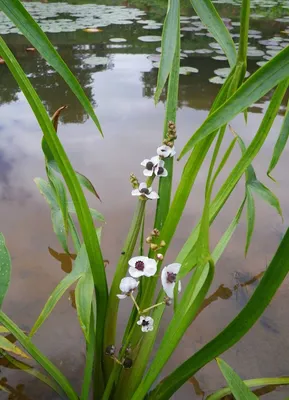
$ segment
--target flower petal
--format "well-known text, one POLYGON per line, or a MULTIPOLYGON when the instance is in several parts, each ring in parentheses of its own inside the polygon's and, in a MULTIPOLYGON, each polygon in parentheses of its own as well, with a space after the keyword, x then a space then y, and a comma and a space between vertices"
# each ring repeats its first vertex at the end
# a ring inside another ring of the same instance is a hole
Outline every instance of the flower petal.
POLYGON ((144 166, 145 168, 146 164, 151 160, 148 159, 146 159, 142 161, 140 165, 144 166))
POLYGON ((125 299, 127 296, 124 294, 117 294, 117 297, 120 299, 125 299))
POLYGON ((174 146, 171 150, 170 157, 173 157, 176 153, 175 148, 174 146))
POLYGON ((174 291, 175 283, 170 283, 166 281, 165 285, 163 285, 163 288, 168 297, 172 299, 174 298, 174 291))
POLYGON ((138 270, 134 267, 130 267, 128 271, 131 276, 135 278, 138 278, 144 275, 144 271, 140 271, 138 270))
POLYGON ((159 196, 156 192, 152 191, 152 192, 145 196, 148 198, 152 200, 160 198, 159 197, 159 196))
POLYGON ((124 293, 128 293, 137 288, 139 282, 133 278, 129 277, 126 277, 122 279, 120 283, 120 290, 124 293))
POLYGON ((152 157, 150 161, 155 165, 157 165, 160 161, 160 159, 158 155, 153 157, 152 157))
POLYGON ((135 267, 135 265, 137 261, 141 261, 146 265, 147 261, 148 263, 149 258, 145 256, 135 256, 137 257, 132 257, 128 262, 128 263, 131 267, 135 267))
POLYGON ((147 184, 143 182, 141 184, 140 182, 139 189, 140 190, 146 188, 147 188, 147 184))
POLYGON ((133 189, 131 193, 133 197, 134 196, 139 196, 143 194, 141 193, 140 193, 139 189, 133 189))
POLYGON ((164 167, 165 164, 164 160, 159 160, 158 165, 158 167, 164 167))
POLYGON ((164 167, 164 170, 162 174, 160 175, 157 176, 163 177, 167 177, 168 176, 168 172, 164 167))
POLYGON ((168 264, 170 265, 166 266, 167 270, 167 272, 169 272, 177 274, 179 271, 181 267, 181 264, 179 263, 171 263, 173 264, 168 264))
POLYGON ((153 175, 153 170, 150 170, 144 169, 143 173, 144 175, 149 177, 153 175))

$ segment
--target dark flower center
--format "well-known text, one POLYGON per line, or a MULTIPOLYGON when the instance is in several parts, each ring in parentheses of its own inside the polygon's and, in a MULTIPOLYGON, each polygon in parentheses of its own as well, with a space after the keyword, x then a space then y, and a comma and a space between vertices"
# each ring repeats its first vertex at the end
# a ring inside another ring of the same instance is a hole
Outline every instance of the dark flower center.
POLYGON ((149 324, 149 322, 145 320, 142 321, 142 326, 148 326, 149 324))
POLYGON ((146 169, 148 170, 152 170, 154 165, 150 160, 146 165, 146 169))
POLYGON ((142 188, 140 191, 140 193, 147 194, 149 194, 149 189, 147 188, 142 188))
POLYGON ((159 167, 158 170, 157 175, 160 175, 164 172, 164 168, 163 167, 159 167))
POLYGON ((145 266, 143 261, 137 261, 135 264, 135 268, 140 271, 143 271, 145 266))
POLYGON ((176 282, 176 278, 177 274, 176 273, 168 272, 167 273, 167 281, 168 283, 172 283, 176 282))

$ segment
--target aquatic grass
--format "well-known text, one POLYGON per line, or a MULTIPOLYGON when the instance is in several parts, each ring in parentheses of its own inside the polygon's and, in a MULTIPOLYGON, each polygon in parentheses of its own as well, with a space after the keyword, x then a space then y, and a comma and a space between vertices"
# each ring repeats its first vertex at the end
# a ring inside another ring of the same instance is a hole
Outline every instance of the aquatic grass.
MULTIPOLYGON (((262 56, 248 45, 248 38, 260 35, 249 29, 251 2, 247 0, 241 0, 239 42, 236 46, 233 40, 235 33, 230 34, 212 2, 190 0, 197 14, 196 18, 180 17, 180 5, 178 0, 169 0, 161 36, 139 36, 138 40, 146 42, 161 42, 160 59, 151 57, 151 61, 160 63, 154 101, 158 102, 162 93, 166 96, 163 132, 158 147, 149 154, 141 156, 143 180, 131 173, 131 194, 136 200, 135 212, 117 264, 111 286, 108 290, 100 239, 101 231, 99 224, 105 220, 102 214, 88 206, 83 190, 87 190, 100 198, 90 180, 74 170, 57 135, 58 119, 61 112, 65 112, 64 106, 57 110, 51 120, 30 82, 4 41, 0 37, 0 53, 28 101, 38 121, 43 133, 42 143, 47 179, 36 178, 35 182, 50 207, 53 228, 60 245, 68 255, 77 254, 72 269, 54 289, 31 330, 29 337, 0 310, 1 333, 11 333, 24 349, 0 336, 3 349, 25 357, 28 353, 47 373, 48 377, 26 370, 49 385, 59 394, 69 399, 88 400, 91 392, 93 399, 115 400, 169 399, 187 380, 208 363, 230 348, 246 334, 267 307, 289 271, 288 251, 289 235, 287 231, 262 279, 245 307, 220 333, 157 384, 155 383, 187 330, 193 323, 204 307, 206 296, 212 286, 215 269, 238 226, 243 211, 247 206, 247 237, 244 246, 246 254, 253 237, 256 208, 253 193, 257 195, 283 216, 278 199, 257 177, 252 164, 263 145, 277 116, 289 84, 288 62, 289 58, 288 48, 268 49, 267 57, 273 58, 246 79, 247 57, 262 56), (175 193, 171 190, 178 135, 177 120, 179 74, 199 73, 193 66, 180 66, 180 59, 187 55, 181 51, 181 23, 187 23, 182 29, 196 32, 207 29, 217 42, 210 43, 211 50, 203 49, 190 50, 199 55, 214 51, 229 60, 229 68, 218 68, 213 82, 222 85, 204 122, 193 134, 178 157, 189 154, 175 193), (40 351, 32 342, 33 336, 46 320, 63 294, 72 284, 76 284, 75 292, 77 315, 85 340, 86 356, 81 393, 77 393, 65 377, 40 351), (170 246, 190 195, 194 194, 196 178, 209 158, 209 165, 204 190, 202 209, 199 222, 192 225, 192 231, 175 259, 171 259, 170 246), (234 130, 233 118, 242 112, 247 119, 247 109, 277 85, 259 127, 249 144, 245 146, 241 133, 234 130), (210 235, 212 225, 242 177, 245 182, 244 197, 238 206, 235 216, 213 250, 210 235), (118 336, 117 327, 119 305, 121 301, 131 303, 131 312, 122 337, 118 336), (226 166, 237 144, 241 150, 223 183, 218 187, 218 179, 221 173, 226 173, 226 166), (156 207, 153 226, 149 226, 146 217, 147 201, 156 207), (163 316, 169 306, 173 307, 173 314, 162 334, 163 316), (228 122, 232 135, 226 146, 224 140, 228 122), (155 347, 158 333, 162 335, 160 345, 155 347), (80 226, 72 218, 75 213, 80 226), (158 282, 163 286, 157 292, 158 282)), ((18 0, 0 0, 0 7, 54 68, 63 76, 95 123, 100 127, 91 105, 69 70, 33 18, 18 0)), ((235 397, 243 400, 256 398, 247 386, 253 386, 257 380, 243 382, 228 364, 218 358, 219 366, 229 386, 209 396, 214 399, 231 392, 235 397)), ((10 257, 2 234, 0 244, 0 302, 1 306, 8 289, 10 278, 10 257)), ((268 173, 276 166, 287 140, 287 110, 268 173)), ((114 22, 128 24, 144 14, 132 10, 119 8, 120 15, 114 22)), ((83 60, 86 64, 94 66, 106 64, 108 60, 94 56, 83 60)), ((145 28, 160 28, 161 24, 148 20, 137 20, 145 28)), ((56 6, 57 13, 68 12, 69 5, 56 6)), ((102 22, 108 26, 114 17, 102 22)), ((112 42, 126 40, 121 38, 111 38, 112 42)), ((281 385, 289 382, 277 377, 281 385)), ((78 18, 83 13, 77 8, 78 18)), ((268 382, 265 377, 257 382, 268 382)))

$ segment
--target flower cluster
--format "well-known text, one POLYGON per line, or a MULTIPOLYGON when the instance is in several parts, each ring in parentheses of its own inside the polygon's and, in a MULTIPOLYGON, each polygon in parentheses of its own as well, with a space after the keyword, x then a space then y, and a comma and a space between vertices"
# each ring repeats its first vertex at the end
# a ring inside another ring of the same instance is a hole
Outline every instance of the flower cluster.
MULTIPOLYGON (((168 133, 163 145, 157 148, 157 155, 149 159, 145 159, 140 163, 144 168, 143 173, 145 177, 151 178, 155 176, 158 177, 168 177, 168 172, 165 167, 165 163, 164 159, 169 157, 173 157, 176 153, 174 146, 174 141, 176 138, 176 133, 175 124, 171 120, 168 124, 168 133)), ((157 193, 153 191, 151 186, 148 186, 148 184, 143 182, 139 184, 134 178, 133 185, 134 189, 132 191, 132 196, 140 196, 145 199, 149 199, 152 200, 160 198, 157 193)))
MULTIPOLYGON (((139 318, 137 323, 141 328, 142 332, 149 332, 153 330, 154 326, 154 319, 146 314, 154 308, 164 304, 170 305, 174 296, 174 290, 177 280, 177 275, 182 264, 174 263, 164 267, 161 273, 161 280, 166 296, 162 302, 145 309, 141 310, 133 294, 139 285, 138 278, 145 277, 153 277, 157 272, 157 263, 163 260, 164 257, 160 250, 167 245, 163 240, 158 240, 160 233, 158 229, 154 229, 146 240, 152 251, 156 252, 155 259, 143 256, 139 256, 131 258, 128 263, 129 267, 128 271, 130 276, 122 279, 120 283, 120 287, 121 293, 116 295, 120 300, 130 296, 138 312, 139 318)), ((133 196, 137 196, 143 199, 158 199, 159 195, 153 191, 151 185, 154 177, 168 177, 168 172, 165 166, 165 159, 174 156, 176 153, 174 146, 174 142, 177 137, 175 124, 171 120, 168 124, 168 132, 161 146, 157 148, 157 155, 149 159, 145 159, 140 163, 144 167, 143 174, 148 178, 146 183, 140 183, 134 174, 130 174, 130 179, 133 189, 131 193, 133 196)), ((178 291, 182 290, 180 280, 178 283, 178 291)))
MULTIPOLYGON (((148 332, 153 330, 154 319, 149 316, 141 315, 159 305, 164 304, 169 305, 174 296, 174 289, 176 284, 177 276, 182 264, 174 263, 164 267, 161 273, 161 279, 162 285, 167 297, 163 302, 142 311, 139 308, 133 295, 133 293, 137 288, 140 282, 134 278, 139 278, 143 276, 147 277, 151 277, 155 275, 157 271, 157 263, 155 259, 142 256, 138 256, 130 259, 129 262, 129 273, 132 277, 126 277, 121 280, 120 285, 120 289, 122 293, 117 295, 118 299, 123 299, 127 297, 131 297, 138 310, 140 317, 136 324, 140 325, 143 332, 148 332)), ((181 287, 181 283, 179 280, 178 285, 178 290, 180 293, 181 287)))

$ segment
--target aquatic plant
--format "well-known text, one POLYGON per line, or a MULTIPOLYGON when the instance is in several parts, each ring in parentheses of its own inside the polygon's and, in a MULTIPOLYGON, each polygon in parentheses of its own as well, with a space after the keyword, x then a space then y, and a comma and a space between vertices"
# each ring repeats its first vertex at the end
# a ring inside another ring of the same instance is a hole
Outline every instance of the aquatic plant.
MULTIPOLYGON (((42 145, 45 161, 47 180, 36 178, 35 183, 50 207, 53 228, 61 246, 68 255, 77 254, 71 271, 55 288, 29 333, 23 331, 0 309, 0 333, 10 332, 23 348, 22 350, 2 336, 0 342, 1 352, 19 368, 43 381, 64 398, 87 400, 93 387, 93 399, 168 399, 191 377, 204 366, 238 342, 250 329, 265 310, 289 271, 289 229, 285 234, 271 262, 246 306, 219 334, 157 384, 157 379, 188 328, 202 310, 214 278, 215 267, 235 231, 245 207, 247 208, 247 234, 245 253, 249 250, 255 223, 255 194, 267 202, 282 216, 278 199, 256 176, 252 163, 262 147, 276 117, 289 84, 289 48, 273 50, 267 62, 247 79, 247 65, 250 6, 250 0, 242 0, 238 52, 229 32, 210 0, 191 0, 193 8, 216 42, 210 46, 227 58, 230 67, 216 70, 222 86, 206 119, 191 137, 182 150, 178 151, 176 122, 179 74, 197 73, 197 69, 186 67, 180 68, 180 0, 169 0, 161 38, 157 36, 140 37, 139 40, 161 40, 162 45, 155 99, 156 104, 168 84, 163 136, 157 149, 152 149, 151 154, 140 154, 143 178, 131 175, 131 195, 135 197, 136 207, 129 231, 121 252, 111 287, 108 288, 104 262, 101 250, 101 232, 100 223, 105 219, 97 210, 89 208, 83 189, 87 189, 98 198, 98 194, 90 181, 82 174, 74 170, 57 135, 58 119, 63 107, 50 118, 30 82, 4 40, 0 37, 0 54, 24 93, 39 123, 43 134, 42 145), (77 393, 65 376, 33 343, 33 336, 48 317, 61 297, 72 284, 76 284, 75 297, 78 318, 86 344, 86 359, 81 394, 77 393), (212 147, 213 151, 207 173, 202 214, 176 258, 170 260, 166 255, 199 172, 212 147), (255 135, 247 147, 242 139, 242 133, 234 130, 234 117, 242 112, 247 117, 247 109, 275 87, 269 106, 255 135), (243 175, 245 179, 244 198, 240 201, 234 218, 213 250, 210 241, 210 228, 243 175), (131 301, 132 307, 123 337, 118 337, 116 333, 119 301, 131 301), (240 156, 213 198, 218 178, 236 146, 240 147, 240 156), (172 177, 175 157, 181 158, 188 157, 176 191, 172 194, 172 177), (161 322, 168 306, 173 308, 173 315, 152 358, 152 354, 161 322), (44 369, 45 375, 6 353, 32 358, 44 369), (145 222, 147 202, 155 206, 155 221, 148 231, 145 222), (231 143, 222 151, 227 124, 231 134, 231 143), (73 218, 73 213, 77 216, 79 230, 73 218), (71 247, 67 238, 73 239, 71 247)), ((46 60, 66 81, 102 134, 101 127, 92 107, 79 84, 41 29, 19 0, 0 0, 0 8, 46 60)), ((288 378, 267 378, 242 381, 229 365, 217 358, 218 364, 229 386, 211 395, 207 399, 220 399, 231 391, 237 399, 253 399, 257 397, 247 388, 269 384, 289 384, 288 378)), ((11 269, 11 260, 2 234, 0 240, 0 307, 8 289, 11 269)), ((268 169, 268 177, 277 164, 288 138, 288 106, 282 127, 268 169)), ((141 14, 123 9, 123 24, 141 14)), ((95 65, 107 61, 94 58, 83 61, 95 65)), ((147 26, 156 25, 146 21, 147 26)))

